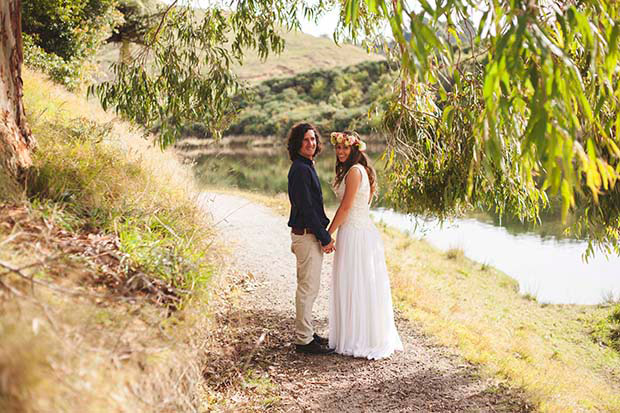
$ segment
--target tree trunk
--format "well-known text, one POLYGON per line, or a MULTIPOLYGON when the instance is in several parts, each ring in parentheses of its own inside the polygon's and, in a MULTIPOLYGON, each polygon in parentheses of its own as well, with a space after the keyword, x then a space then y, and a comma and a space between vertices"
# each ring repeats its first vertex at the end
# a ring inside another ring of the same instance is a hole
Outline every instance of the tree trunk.
POLYGON ((23 94, 23 84, 21 73, 23 58, 21 24, 21 0, 0 0, 0 168, 12 178, 19 179, 23 176, 23 172, 32 165, 31 153, 35 146, 35 141, 26 123, 22 98, 23 94))
POLYGON ((119 56, 119 63, 122 63, 129 64, 131 60, 130 47, 131 47, 130 42, 127 38, 122 38, 121 41, 119 56))

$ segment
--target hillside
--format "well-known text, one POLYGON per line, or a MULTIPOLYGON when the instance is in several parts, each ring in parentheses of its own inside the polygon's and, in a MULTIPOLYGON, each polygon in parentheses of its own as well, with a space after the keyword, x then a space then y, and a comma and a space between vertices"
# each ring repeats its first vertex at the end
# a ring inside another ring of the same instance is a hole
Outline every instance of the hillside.
POLYGON ((311 120, 322 131, 354 129, 363 134, 370 134, 379 117, 369 118, 368 113, 381 111, 381 103, 390 91, 395 75, 386 62, 364 62, 359 64, 341 68, 315 70, 289 77, 266 80, 253 88, 249 98, 239 105, 242 109, 238 117, 227 131, 226 135, 251 135, 284 137, 289 129, 297 122, 311 120))
MULTIPOLYGON (((263 62, 253 50, 248 52, 242 65, 235 65, 234 70, 240 78, 254 84, 270 78, 292 76, 296 74, 319 69, 327 69, 352 65, 367 61, 375 61, 386 60, 382 55, 370 53, 359 47, 348 44, 336 45, 332 39, 317 37, 300 32, 288 32, 284 34, 285 44, 285 49, 281 55, 272 55, 263 62)), ((111 43, 106 45, 97 53, 96 62, 100 72, 99 80, 109 79, 109 67, 111 63, 118 61, 120 47, 119 43, 111 43)), ((134 45, 132 51, 138 47, 134 45)))
POLYGON ((386 60, 383 56, 368 52, 360 47, 348 44, 337 45, 331 38, 317 37, 299 32, 288 32, 284 36, 286 42, 284 52, 277 56, 271 56, 264 62, 254 53, 249 53, 242 66, 236 66, 235 70, 242 79, 255 83, 268 79, 280 77, 286 77, 313 70, 345 67, 367 61, 377 61, 386 60))

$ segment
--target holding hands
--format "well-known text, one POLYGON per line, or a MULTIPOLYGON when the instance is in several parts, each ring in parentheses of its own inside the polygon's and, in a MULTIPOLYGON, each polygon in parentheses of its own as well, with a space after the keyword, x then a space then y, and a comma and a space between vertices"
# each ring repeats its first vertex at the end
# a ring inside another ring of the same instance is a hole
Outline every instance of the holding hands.
POLYGON ((329 244, 325 245, 327 246, 322 246, 322 248, 323 252, 328 254, 334 252, 336 249, 335 245, 335 241, 332 239, 329 244))

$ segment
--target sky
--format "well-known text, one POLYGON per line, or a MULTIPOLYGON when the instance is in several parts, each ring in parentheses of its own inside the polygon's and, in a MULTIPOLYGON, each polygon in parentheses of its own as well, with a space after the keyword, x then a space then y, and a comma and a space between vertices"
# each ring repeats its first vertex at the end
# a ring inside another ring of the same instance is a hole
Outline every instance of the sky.
POLYGON ((301 26, 302 32, 318 37, 322 35, 327 35, 331 37, 338 22, 339 18, 339 13, 338 9, 335 9, 322 16, 318 24, 315 23, 308 20, 301 22, 301 26))
MULTIPOLYGON (((323 35, 327 35, 331 37, 336 27, 339 17, 339 13, 338 9, 335 9, 322 16, 318 24, 308 20, 302 21, 301 26, 302 32, 319 37, 323 35)), ((205 8, 217 3, 222 4, 222 0, 181 0, 186 3, 186 2, 191 1, 191 3, 194 7, 205 8)), ((162 0, 164 3, 169 4, 175 0, 162 0)))
MULTIPOLYGON (((304 33, 316 36, 318 37, 324 35, 331 37, 335 29, 339 19, 339 10, 336 8, 324 14, 317 23, 307 20, 301 22, 301 28, 304 33)), ((231 0, 181 0, 185 2, 190 2, 196 7, 207 7, 217 3, 220 4, 224 3, 229 4, 231 0)), ((417 11, 422 10, 419 2, 412 0, 407 0, 407 3, 412 10, 417 11)), ((478 10, 471 10, 473 20, 477 22, 481 17, 483 13, 478 10)), ((384 35, 391 38, 391 31, 388 24, 383 30, 384 35)), ((166 3, 170 3, 174 0, 161 0, 166 3)), ((434 0, 428 0, 430 4, 434 4, 434 0)))

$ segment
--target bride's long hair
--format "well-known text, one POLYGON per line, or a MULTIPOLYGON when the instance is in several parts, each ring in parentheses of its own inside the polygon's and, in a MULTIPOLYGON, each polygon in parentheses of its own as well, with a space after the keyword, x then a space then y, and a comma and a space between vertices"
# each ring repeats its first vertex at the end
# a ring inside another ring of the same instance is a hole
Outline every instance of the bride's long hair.
MULTIPOLYGON (((369 158, 365 153, 360 151, 357 145, 352 145, 350 155, 344 162, 340 162, 336 156, 334 187, 339 186, 352 166, 356 164, 361 164, 366 170, 369 180, 371 191, 371 198, 374 198, 377 192, 376 175, 376 171, 372 166, 369 158)), ((355 136, 359 139, 357 133, 349 131, 344 131, 342 134, 355 136)))

